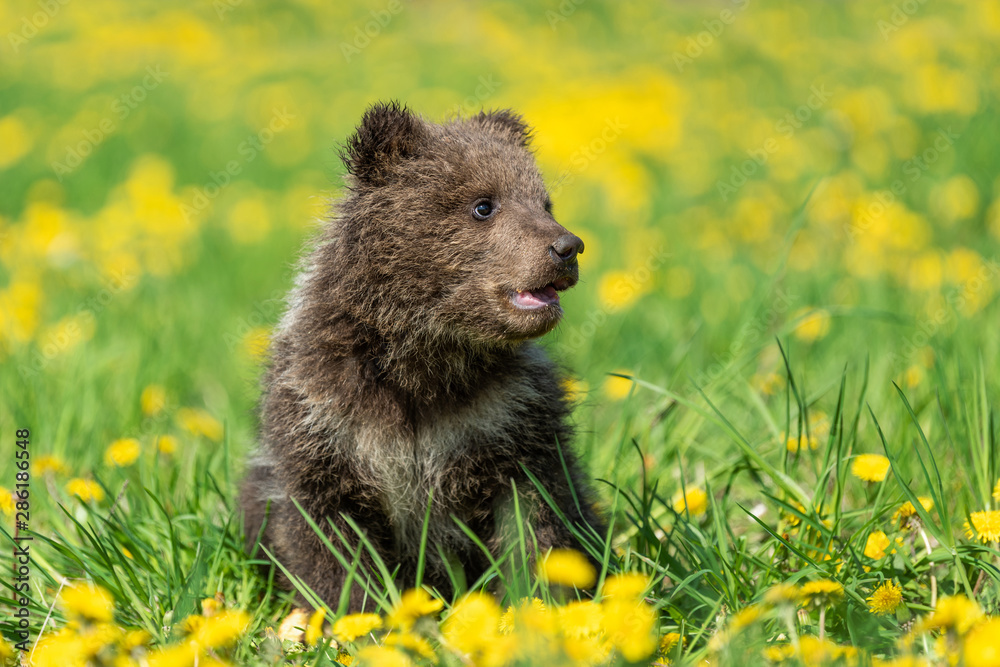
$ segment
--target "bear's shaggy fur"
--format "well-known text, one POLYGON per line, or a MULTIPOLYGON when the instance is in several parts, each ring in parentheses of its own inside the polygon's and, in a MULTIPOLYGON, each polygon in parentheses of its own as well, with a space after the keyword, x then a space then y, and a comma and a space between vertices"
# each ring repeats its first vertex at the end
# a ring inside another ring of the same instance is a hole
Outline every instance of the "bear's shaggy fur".
MULTIPOLYGON (((293 503, 295 499, 349 560, 359 551, 357 535, 344 517, 352 519, 391 570, 398 565, 398 584, 413 585, 428 495, 432 493, 425 583, 450 591, 446 563, 463 565, 470 585, 488 567, 488 559, 454 522, 461 519, 497 557, 510 539, 514 484, 540 550, 579 546, 564 523, 543 499, 524 470, 537 477, 568 520, 589 534, 604 535, 576 457, 566 448, 571 436, 568 405, 556 367, 531 340, 553 329, 562 315, 556 291, 575 285, 582 242, 554 221, 547 192, 529 147, 529 131, 518 115, 502 110, 442 124, 429 123, 396 103, 373 105, 342 152, 350 189, 315 248, 309 253, 273 342, 263 398, 260 451, 250 463, 241 499, 249 548, 260 543, 331 606, 338 602, 348 574, 293 503), (331 524, 351 543, 346 548, 331 524)), ((363 586, 353 583, 349 607, 358 611, 365 601, 363 586)), ((362 564, 374 572, 370 555, 360 548, 362 564)))

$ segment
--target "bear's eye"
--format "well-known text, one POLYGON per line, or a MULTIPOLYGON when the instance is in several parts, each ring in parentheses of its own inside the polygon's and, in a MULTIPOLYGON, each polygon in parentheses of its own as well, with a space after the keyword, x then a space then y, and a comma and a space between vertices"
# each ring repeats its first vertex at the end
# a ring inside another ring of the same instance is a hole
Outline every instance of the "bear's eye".
POLYGON ((480 220, 485 220, 492 216, 496 209, 492 201, 488 199, 483 199, 478 201, 473 205, 472 212, 474 217, 480 220))

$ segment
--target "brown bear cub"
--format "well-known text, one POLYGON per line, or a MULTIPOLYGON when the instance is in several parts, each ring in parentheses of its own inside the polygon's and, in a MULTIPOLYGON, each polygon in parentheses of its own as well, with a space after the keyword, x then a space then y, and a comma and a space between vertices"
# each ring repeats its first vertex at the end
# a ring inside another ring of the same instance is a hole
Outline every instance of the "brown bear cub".
POLYGON ((442 124, 429 123, 396 103, 372 105, 341 154, 348 172, 348 192, 315 248, 309 253, 273 342, 263 398, 260 451, 250 464, 241 499, 249 547, 260 544, 328 604, 336 608, 349 573, 305 519, 294 499, 349 562, 360 554, 362 568, 353 575, 349 608, 359 611, 366 597, 362 582, 376 572, 371 555, 347 520, 353 521, 402 586, 414 585, 424 519, 430 503, 424 584, 451 592, 449 569, 463 568, 469 585, 488 569, 490 559, 458 526, 459 519, 499 558, 517 532, 511 508, 516 487, 522 515, 541 554, 553 547, 581 548, 565 522, 600 540, 605 532, 577 460, 570 451, 569 409, 557 368, 532 340, 550 331, 562 317, 558 293, 575 285, 583 243, 552 218, 551 203, 529 146, 529 130, 518 115, 502 110, 442 124), (539 480, 560 511, 553 510, 526 471, 539 480))

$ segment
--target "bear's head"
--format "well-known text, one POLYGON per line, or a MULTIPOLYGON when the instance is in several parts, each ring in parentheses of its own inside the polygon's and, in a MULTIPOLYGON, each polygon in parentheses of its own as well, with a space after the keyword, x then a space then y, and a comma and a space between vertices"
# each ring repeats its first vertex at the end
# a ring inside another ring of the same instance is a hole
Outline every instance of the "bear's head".
POLYGON ((350 192, 341 203, 336 238, 342 267, 340 288, 349 294, 348 302, 357 316, 380 330, 422 329, 423 333, 483 344, 519 342, 551 331, 562 315, 558 294, 578 281, 577 255, 583 252, 583 242, 554 220, 550 199, 529 146, 531 132, 520 117, 508 111, 487 112, 441 124, 427 122, 395 102, 372 105, 342 151, 350 192))

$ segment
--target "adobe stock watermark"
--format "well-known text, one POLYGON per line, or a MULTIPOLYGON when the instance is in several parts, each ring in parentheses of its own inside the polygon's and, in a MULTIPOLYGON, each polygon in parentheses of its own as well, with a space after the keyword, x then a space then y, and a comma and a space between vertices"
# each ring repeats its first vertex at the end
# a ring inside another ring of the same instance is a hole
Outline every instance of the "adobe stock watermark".
MULTIPOLYGON (((850 243, 854 243, 858 236, 868 231, 876 221, 883 216, 891 205, 908 190, 909 184, 902 179, 895 179, 888 188, 876 192, 875 198, 844 227, 850 243)), ((909 179, 910 184, 919 180, 926 171, 940 159, 941 155, 951 150, 960 135, 953 132, 950 126, 946 129, 939 129, 932 145, 903 164, 902 171, 909 179)))
POLYGON ((362 25, 355 26, 352 42, 343 41, 340 45, 340 49, 345 58, 346 62, 350 63, 352 59, 358 56, 371 44, 372 40, 376 39, 389 24, 395 16, 402 12, 404 8, 403 0, 389 0, 384 9, 370 11, 371 18, 362 25))
POLYGON ((990 281, 1000 276, 1000 266, 995 255, 983 265, 976 275, 954 288, 945 295, 945 304, 917 325, 915 332, 906 338, 902 344, 892 356, 892 363, 897 369, 906 366, 931 339, 944 327, 956 320, 962 308, 974 300, 990 281))
POLYGON ((283 131, 287 129, 296 115, 284 108, 280 109, 273 108, 273 115, 268 124, 253 135, 249 135, 236 147, 239 158, 230 160, 217 172, 209 171, 209 180, 195 189, 195 193, 189 203, 182 203, 180 207, 185 221, 189 224, 215 200, 231 183, 234 178, 242 173, 244 166, 254 161, 261 152, 283 131))
POLYGON ((557 30, 559 23, 566 22, 569 18, 586 0, 562 0, 557 7, 558 11, 550 10, 546 10, 545 15, 550 27, 553 31, 557 30))
POLYGON ((243 0, 214 0, 213 5, 219 20, 224 21, 227 19, 227 14, 232 12, 243 3, 243 0))
POLYGON ((877 27, 884 41, 888 41, 891 34, 900 30, 919 10, 929 0, 905 0, 904 2, 893 5, 893 10, 887 19, 880 19, 877 23, 877 27))
POLYGON ((149 93, 157 88, 170 75, 157 65, 146 67, 146 73, 141 82, 125 93, 116 98, 110 105, 110 111, 113 115, 108 115, 101 119, 95 127, 81 131, 82 140, 65 148, 65 158, 54 161, 50 165, 60 182, 78 168, 95 150, 100 145, 111 136, 130 115, 137 108, 148 98, 149 93))
MULTIPOLYGON (((39 342, 39 348, 30 356, 27 364, 20 364, 18 370, 23 380, 40 376, 52 361, 62 352, 79 341, 83 336, 80 322, 75 320, 67 323, 65 327, 51 333, 39 342)), ((134 286, 140 276, 124 270, 105 278, 102 289, 95 295, 78 304, 76 315, 90 320, 92 325, 119 293, 134 286)))
POLYGON ((478 77, 478 83, 473 95, 467 97, 458 104, 451 108, 445 116, 447 118, 452 117, 459 118, 466 117, 475 113, 483 107, 483 102, 492 96, 501 85, 501 82, 495 79, 493 73, 478 77))
MULTIPOLYGON (((661 246, 651 252, 642 265, 630 272, 615 285, 614 290, 617 302, 624 303, 630 302, 657 273, 663 266, 670 254, 661 246)), ((583 323, 567 331, 564 335, 564 348, 569 351, 576 351, 592 338, 598 329, 606 324, 609 317, 619 311, 620 307, 612 306, 604 306, 591 310, 583 323)))
POLYGON ((689 380, 688 389, 692 390, 695 386, 704 387, 716 381, 737 364, 744 351, 757 344, 768 332, 794 305, 799 300, 796 296, 780 288, 776 288, 768 310, 742 326, 724 353, 716 355, 714 362, 689 380))
POLYGON ((682 51, 674 51, 673 60, 678 72, 683 72, 685 67, 693 65, 694 61, 702 56, 706 49, 710 48, 715 42, 750 4, 750 0, 729 0, 735 9, 722 9, 717 18, 707 19, 703 22, 705 29, 693 36, 689 37, 682 51))
POLYGON ((767 138, 759 148, 746 150, 750 158, 737 165, 732 165, 728 179, 716 181, 716 188, 723 202, 725 202, 767 163, 772 155, 780 150, 781 146, 779 138, 789 139, 824 106, 832 96, 832 92, 826 89, 826 84, 812 85, 807 101, 775 123, 774 128, 776 134, 767 138))
POLYGON ((628 126, 621 122, 620 118, 606 119, 604 126, 599 135, 586 144, 581 146, 571 154, 569 159, 570 165, 559 174, 553 187, 550 191, 551 196, 555 197, 568 185, 574 182, 576 177, 582 173, 598 158, 607 150, 608 146, 620 138, 628 126))
POLYGON ((23 16, 17 32, 12 31, 8 33, 8 41, 13 51, 16 55, 22 46, 39 34, 70 0, 39 0, 37 4, 41 11, 35 12, 30 16, 23 16))

